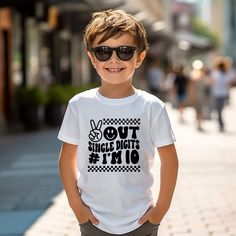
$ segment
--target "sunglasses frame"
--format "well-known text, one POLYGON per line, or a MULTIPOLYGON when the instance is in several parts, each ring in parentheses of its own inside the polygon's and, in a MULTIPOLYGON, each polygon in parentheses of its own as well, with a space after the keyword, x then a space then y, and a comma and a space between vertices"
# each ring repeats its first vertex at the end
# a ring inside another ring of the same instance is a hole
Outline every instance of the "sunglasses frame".
POLYGON ((113 51, 115 51, 118 58, 123 61, 128 61, 133 57, 134 53, 137 48, 138 47, 130 46, 123 45, 118 47, 101 46, 96 47, 91 49, 91 50, 94 54, 96 58, 100 61, 108 61, 111 57, 113 53, 113 51), (101 57, 100 59, 98 55, 97 57, 97 50, 103 48, 104 48, 108 49, 107 53, 109 53, 109 57, 105 60, 101 60, 101 57), (131 53, 130 57, 129 57, 126 59, 122 58, 119 53, 120 52, 122 48, 126 48, 130 49, 132 53, 131 53))

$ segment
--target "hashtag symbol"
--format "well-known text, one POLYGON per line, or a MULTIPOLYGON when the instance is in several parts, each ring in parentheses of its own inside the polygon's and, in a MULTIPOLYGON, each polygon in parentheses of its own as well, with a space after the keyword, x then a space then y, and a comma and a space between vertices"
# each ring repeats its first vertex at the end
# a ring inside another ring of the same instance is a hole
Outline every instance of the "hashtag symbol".
POLYGON ((99 155, 94 153, 92 153, 90 154, 89 163, 91 163, 96 164, 99 160, 99 155))

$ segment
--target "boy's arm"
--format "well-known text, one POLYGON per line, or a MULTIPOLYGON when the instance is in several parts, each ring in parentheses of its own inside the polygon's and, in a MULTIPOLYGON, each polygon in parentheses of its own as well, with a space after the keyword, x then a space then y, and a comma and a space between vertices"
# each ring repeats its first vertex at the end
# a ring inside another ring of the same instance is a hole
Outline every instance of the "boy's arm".
POLYGON ((178 160, 176 150, 174 144, 158 148, 161 164, 160 183, 160 187, 159 196, 157 202, 155 206, 150 208, 146 213, 140 220, 139 223, 142 224, 148 221, 152 222, 152 223, 156 224, 160 223, 170 206, 175 187, 177 178, 178 166, 178 160))
POLYGON ((78 220, 81 225, 89 220, 94 224, 98 224, 98 220, 94 217, 90 209, 83 202, 80 196, 80 193, 77 186, 77 162, 76 158, 77 154, 77 145, 73 145, 68 143, 63 143, 60 154, 59 159, 59 169, 62 182, 63 185, 68 199, 69 204, 78 220))

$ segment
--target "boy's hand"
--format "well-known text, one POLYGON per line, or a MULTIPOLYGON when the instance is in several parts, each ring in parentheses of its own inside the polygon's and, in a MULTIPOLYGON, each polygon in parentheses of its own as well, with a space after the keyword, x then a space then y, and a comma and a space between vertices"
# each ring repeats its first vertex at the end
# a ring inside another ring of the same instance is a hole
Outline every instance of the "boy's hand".
POLYGON ((75 212, 76 217, 79 222, 79 224, 83 224, 89 221, 94 224, 97 225, 99 222, 96 218, 92 213, 90 208, 85 205, 80 208, 79 212, 75 212))
POLYGON ((164 216, 159 209, 155 208, 156 207, 151 206, 148 210, 142 217, 139 221, 140 224, 144 224, 147 220, 148 221, 153 224, 160 224, 161 221, 164 216))

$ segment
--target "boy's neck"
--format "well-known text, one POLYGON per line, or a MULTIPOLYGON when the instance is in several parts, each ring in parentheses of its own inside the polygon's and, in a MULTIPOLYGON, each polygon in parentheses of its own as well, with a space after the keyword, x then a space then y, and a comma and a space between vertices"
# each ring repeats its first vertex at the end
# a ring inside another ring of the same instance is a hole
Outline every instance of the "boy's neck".
POLYGON ((132 84, 129 84, 127 87, 127 84, 121 85, 122 84, 117 85, 107 84, 103 84, 101 86, 98 90, 101 95, 108 98, 117 99, 124 98, 132 95, 135 94, 135 89, 132 84))

